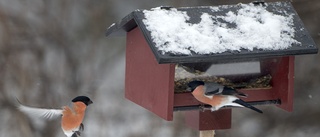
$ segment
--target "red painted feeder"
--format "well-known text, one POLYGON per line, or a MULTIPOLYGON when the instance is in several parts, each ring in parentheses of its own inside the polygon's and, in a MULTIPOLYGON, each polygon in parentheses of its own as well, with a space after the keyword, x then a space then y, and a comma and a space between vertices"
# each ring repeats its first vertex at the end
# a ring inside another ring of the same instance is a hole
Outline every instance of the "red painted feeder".
MULTIPOLYGON (((126 34, 126 54, 125 97, 135 103, 147 109, 162 118, 169 121, 173 120, 173 111, 186 111, 186 123, 193 128, 200 130, 227 129, 231 127, 231 108, 226 108, 213 112, 207 111, 203 112, 199 110, 200 103, 189 93, 185 92, 185 85, 187 82, 195 79, 207 81, 215 81, 238 89, 249 95, 244 100, 252 104, 272 104, 284 110, 291 112, 293 108, 294 68, 294 56, 304 54, 316 54, 318 51, 314 42, 308 33, 296 12, 290 2, 276 2, 274 3, 266 3, 242 5, 229 5, 214 7, 203 7, 173 8, 167 7, 150 10, 148 11, 160 11, 178 13, 189 17, 185 23, 190 26, 197 27, 207 15, 214 19, 212 27, 215 25, 228 31, 237 31, 238 24, 223 17, 228 17, 240 15, 243 10, 248 7, 255 8, 263 8, 260 13, 268 12, 285 19, 292 19, 289 23, 294 35, 290 34, 290 31, 283 31, 278 34, 290 36, 291 35, 294 42, 290 43, 289 47, 277 49, 262 49, 258 47, 251 49, 241 48, 237 50, 228 50, 217 53, 201 53, 189 47, 190 53, 186 54, 181 52, 167 51, 158 47, 154 34, 157 29, 146 22, 147 18, 157 16, 152 14, 147 16, 148 10, 136 10, 125 17, 119 22, 112 25, 106 30, 106 35, 122 35, 126 34)), ((266 37, 254 38, 249 37, 243 41, 251 42, 254 39, 261 39, 267 41, 268 34, 266 37)), ((263 25, 267 25, 263 19, 259 18, 257 22, 263 25)), ((173 42, 169 40, 161 45, 168 46, 173 42)), ((188 37, 180 37, 180 39, 187 40, 193 39, 188 37)), ((225 44, 223 40, 219 43, 225 44)), ((208 29, 217 30, 212 28, 206 28, 208 29)), ((167 38, 175 37, 174 35, 167 38)))

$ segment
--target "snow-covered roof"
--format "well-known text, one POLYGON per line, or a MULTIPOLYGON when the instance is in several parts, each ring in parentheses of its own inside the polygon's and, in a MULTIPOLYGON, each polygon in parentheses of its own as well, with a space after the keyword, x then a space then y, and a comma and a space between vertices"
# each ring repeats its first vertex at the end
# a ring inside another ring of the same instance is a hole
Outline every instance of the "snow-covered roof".
POLYGON ((138 26, 142 31, 145 38, 155 55, 159 63, 179 63, 203 62, 212 60, 227 59, 249 58, 254 57, 281 56, 303 54, 317 53, 317 49, 314 42, 308 33, 304 28, 303 24, 289 2, 274 2, 276 3, 256 4, 247 4, 227 5, 212 7, 196 7, 174 8, 154 8, 150 10, 136 10, 124 18, 121 22, 114 24, 107 29, 107 35, 115 32, 119 30, 129 31, 138 26))

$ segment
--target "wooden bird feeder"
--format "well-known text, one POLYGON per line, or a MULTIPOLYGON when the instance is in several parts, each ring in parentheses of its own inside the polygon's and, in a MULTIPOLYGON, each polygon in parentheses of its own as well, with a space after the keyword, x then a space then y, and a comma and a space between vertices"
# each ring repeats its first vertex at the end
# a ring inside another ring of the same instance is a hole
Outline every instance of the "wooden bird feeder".
MULTIPOLYGON (((200 54, 191 50, 191 54, 183 54, 171 52, 165 52, 157 47, 152 35, 152 31, 145 21, 146 17, 146 10, 136 10, 125 17, 119 22, 112 25, 106 30, 106 35, 122 35, 126 34, 126 60, 125 83, 125 97, 135 103, 143 107, 164 119, 169 121, 173 120, 173 112, 181 110, 191 110, 186 112, 186 123, 193 128, 200 130, 227 129, 231 127, 231 108, 224 108, 214 112, 207 111, 203 112, 198 110, 200 104, 190 93, 184 92, 188 81, 194 80, 213 81, 236 88, 249 95, 244 100, 250 103, 266 104, 271 102, 281 109, 291 112, 293 110, 294 64, 294 56, 304 54, 314 54, 318 52, 315 44, 311 37, 308 33, 296 12, 290 2, 276 2, 274 3, 262 3, 251 6, 259 6, 265 8, 268 12, 285 17, 289 15, 293 22, 291 27, 294 31, 294 35, 292 38, 297 42, 291 43, 289 47, 281 49, 264 49, 254 48, 251 50, 245 49, 235 50, 229 50, 219 53, 212 53, 200 54)), ((226 16, 231 11, 236 13, 244 6, 240 4, 211 7, 198 7, 176 8, 164 7, 153 10, 159 10, 181 12, 186 13, 189 18, 187 22, 190 25, 199 23, 202 19, 201 15, 206 14, 215 17, 226 16)), ((221 18, 215 21, 228 24, 223 26, 227 29, 231 29, 237 26, 232 23, 224 22, 221 18)))

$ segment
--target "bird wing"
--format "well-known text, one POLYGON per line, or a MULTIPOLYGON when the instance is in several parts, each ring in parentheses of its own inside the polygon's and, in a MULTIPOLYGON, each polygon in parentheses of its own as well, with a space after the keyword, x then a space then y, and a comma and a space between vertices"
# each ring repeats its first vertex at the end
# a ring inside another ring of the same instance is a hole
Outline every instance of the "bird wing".
POLYGON ((217 95, 222 93, 222 90, 224 86, 217 83, 209 82, 211 83, 207 82, 209 83, 205 83, 205 93, 203 93, 207 96, 213 95, 217 95))
POLYGON ((246 98, 247 96, 247 94, 245 94, 241 92, 240 92, 235 89, 228 87, 225 86, 222 91, 222 94, 225 95, 233 95, 246 98))
POLYGON ((234 89, 229 87, 224 87, 222 91, 222 94, 225 95, 236 95, 238 93, 237 90, 234 89))
POLYGON ((205 89, 206 87, 205 94, 206 95, 232 95, 236 95, 242 97, 247 97, 247 95, 243 93, 239 92, 235 89, 225 86, 222 85, 217 83, 211 82, 209 83, 205 83, 205 89))
POLYGON ((38 108, 25 106, 21 104, 19 104, 18 109, 22 112, 29 116, 30 117, 42 118, 50 120, 55 119, 62 116, 62 111, 64 110, 60 109, 50 109, 38 108))

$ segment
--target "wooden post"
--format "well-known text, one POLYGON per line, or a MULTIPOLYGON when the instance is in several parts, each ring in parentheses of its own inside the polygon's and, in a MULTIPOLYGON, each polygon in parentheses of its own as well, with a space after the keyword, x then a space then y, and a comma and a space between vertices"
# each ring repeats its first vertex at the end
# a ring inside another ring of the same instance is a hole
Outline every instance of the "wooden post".
POLYGON ((190 127, 197 130, 204 131, 214 130, 221 129, 230 129, 231 127, 232 110, 230 109, 221 109, 218 111, 212 111, 214 112, 209 111, 205 111, 203 112, 198 110, 196 111, 186 111, 185 114, 186 124, 190 127))
POLYGON ((215 130, 202 130, 204 131, 200 131, 200 137, 214 137, 215 133, 215 130))

